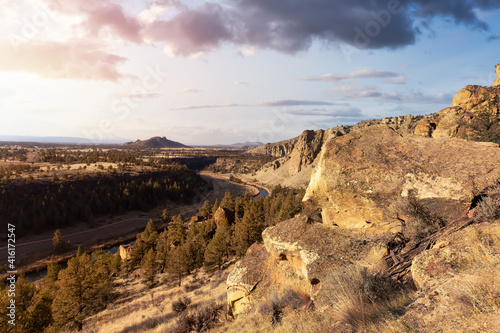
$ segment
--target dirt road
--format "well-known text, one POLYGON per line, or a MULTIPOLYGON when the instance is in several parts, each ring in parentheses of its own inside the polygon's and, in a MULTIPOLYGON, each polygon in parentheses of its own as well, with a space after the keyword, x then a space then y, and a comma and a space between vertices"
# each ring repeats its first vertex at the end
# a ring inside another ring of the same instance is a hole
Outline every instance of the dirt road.
MULTIPOLYGON (((143 230, 150 218, 157 220, 162 210, 166 207, 174 215, 181 214, 187 219, 196 214, 206 199, 213 205, 217 197, 221 201, 226 191, 232 192, 233 197, 244 194, 247 190, 255 192, 255 188, 231 182, 224 177, 213 174, 201 174, 204 179, 213 183, 213 190, 190 205, 175 205, 170 202, 147 213, 139 212, 130 212, 125 215, 109 218, 102 218, 97 221, 98 226, 90 229, 86 224, 62 229, 63 238, 71 243, 73 253, 78 246, 86 249, 116 240, 125 240, 135 236, 139 232, 143 230)), ((49 258, 52 253, 52 245, 53 231, 48 231, 39 235, 33 235, 25 237, 16 245, 16 266, 19 271, 22 267, 43 265, 49 258)), ((7 244, 3 240, 0 244, 0 266, 7 267, 7 244)))

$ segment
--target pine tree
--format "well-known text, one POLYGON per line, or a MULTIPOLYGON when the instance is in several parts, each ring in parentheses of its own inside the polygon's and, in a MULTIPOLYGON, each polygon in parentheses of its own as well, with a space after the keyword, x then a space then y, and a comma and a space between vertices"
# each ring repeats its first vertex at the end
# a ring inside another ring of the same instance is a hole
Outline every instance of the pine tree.
POLYGON ((168 272, 176 278, 178 282, 178 285, 180 288, 183 275, 188 271, 188 264, 186 256, 186 252, 182 246, 178 246, 171 250, 169 254, 169 259, 167 268, 168 272))
POLYGON ((213 238, 210 242, 206 248, 204 255, 204 265, 206 266, 217 265, 220 270, 222 265, 228 258, 231 252, 231 232, 230 227, 226 221, 220 223, 213 238))
POLYGON ((157 273, 158 269, 158 266, 156 260, 156 254, 152 247, 150 248, 146 255, 144 257, 141 263, 141 267, 142 267, 144 271, 144 275, 142 281, 145 284, 150 288, 155 284, 155 277, 157 273))
POLYGON ((89 255, 80 253, 76 256, 68 261, 68 267, 59 273, 59 282, 58 280, 59 291, 55 297, 52 308, 54 319, 57 325, 62 328, 76 328, 81 331, 83 324, 83 320, 88 316, 102 309, 109 300, 111 293, 111 279, 108 271, 104 265, 92 262, 89 255))
POLYGON ((173 245, 177 246, 183 243, 185 239, 186 235, 185 229, 184 228, 184 224, 185 222, 182 216, 183 215, 178 215, 173 218, 171 222, 168 226, 167 232, 168 234, 168 242, 173 245))
POLYGON ((198 216, 199 220, 206 220, 212 217, 212 207, 209 202, 208 200, 204 202, 204 204, 199 210, 198 216))
POLYGON ((229 210, 234 211, 235 207, 235 204, 231 194, 231 192, 226 192, 224 197, 221 202, 220 206, 229 210))
POLYGON ((54 253, 61 253, 65 251, 68 247, 70 242, 66 243, 65 242, 63 239, 62 233, 60 229, 57 229, 54 234, 54 236, 52 240, 53 248, 54 253))

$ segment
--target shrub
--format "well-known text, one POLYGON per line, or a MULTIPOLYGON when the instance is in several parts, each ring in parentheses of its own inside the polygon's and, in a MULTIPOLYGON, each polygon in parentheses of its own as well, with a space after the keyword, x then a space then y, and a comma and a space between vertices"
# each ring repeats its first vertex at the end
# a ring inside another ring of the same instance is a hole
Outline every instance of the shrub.
POLYGON ((179 297, 177 301, 172 302, 172 310, 177 313, 180 313, 187 309, 187 308, 191 303, 191 299, 185 296, 183 298, 179 297))
POLYGON ((201 332, 209 329, 217 324, 221 314, 223 313, 224 305, 220 303, 211 302, 211 303, 201 306, 199 306, 190 313, 188 313, 189 311, 184 312, 182 316, 178 320, 172 329, 172 333, 180 333, 201 332))
POLYGON ((281 296, 276 292, 270 295, 269 299, 265 301, 259 305, 259 312, 265 315, 270 316, 272 324, 280 323, 286 309, 295 310, 302 307, 306 305, 306 303, 300 295, 292 290, 288 289, 281 296))
POLYGON ((479 203, 476 208, 476 216, 475 214, 476 219, 484 220, 486 221, 491 220, 495 220, 500 218, 500 201, 496 200, 491 197, 484 197, 479 203))

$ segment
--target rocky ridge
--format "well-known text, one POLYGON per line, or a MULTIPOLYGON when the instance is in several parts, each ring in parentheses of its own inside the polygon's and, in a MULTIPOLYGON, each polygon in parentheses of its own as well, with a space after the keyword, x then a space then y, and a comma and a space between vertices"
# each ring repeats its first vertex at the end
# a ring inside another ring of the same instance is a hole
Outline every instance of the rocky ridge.
MULTIPOLYGON (((399 261, 392 251, 396 237, 405 244, 413 236, 418 241, 420 232, 430 233, 461 220, 466 216, 473 217, 477 206, 485 197, 484 193, 495 180, 500 179, 500 149, 497 143, 468 141, 471 124, 480 114, 498 115, 500 91, 497 78, 493 87, 467 86, 454 97, 451 107, 429 116, 408 116, 365 121, 353 126, 320 131, 306 131, 296 140, 293 151, 274 170, 286 167, 287 175, 295 176, 309 170, 311 176, 304 200, 310 208, 321 210, 323 224, 312 221, 306 216, 299 216, 267 229, 263 233, 264 245, 254 245, 228 278, 228 303, 234 314, 246 313, 253 310, 257 302, 268 297, 273 289, 283 290, 290 287, 321 307, 328 306, 329 272, 351 266, 364 267, 371 272, 382 272, 399 261)), ((439 284, 432 267, 446 275, 458 271, 450 263, 430 265, 431 262, 453 261, 458 248, 442 249, 459 242, 453 235, 422 245, 412 245, 414 249, 423 252, 409 263, 414 280, 423 293, 422 302, 436 302, 425 288, 434 288, 439 284), (428 249, 436 242, 433 250, 428 249)), ((423 308, 417 305, 408 308, 408 320, 416 320, 416 326, 432 317, 435 306, 422 303, 423 308)), ((489 245, 483 250, 487 257, 499 252, 498 228, 488 233, 489 245)), ((467 226, 464 233, 475 232, 477 225, 467 226)), ((442 284, 445 291, 453 282, 442 284)))

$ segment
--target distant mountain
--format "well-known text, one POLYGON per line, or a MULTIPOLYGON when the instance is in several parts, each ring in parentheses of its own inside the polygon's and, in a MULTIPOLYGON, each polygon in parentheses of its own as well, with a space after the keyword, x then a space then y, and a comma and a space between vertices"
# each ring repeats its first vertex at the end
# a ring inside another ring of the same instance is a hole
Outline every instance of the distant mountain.
POLYGON ((84 138, 74 137, 63 137, 55 136, 51 137, 33 136, 20 136, 4 135, 0 135, 0 141, 11 142, 22 142, 43 143, 66 144, 86 144, 84 145, 93 144, 121 144, 127 140, 123 139, 117 138, 116 139, 112 139, 92 140, 84 138))
POLYGON ((264 145, 264 143, 260 142, 244 142, 242 143, 238 143, 232 144, 229 146, 240 147, 248 147, 250 146, 255 147, 264 145))
POLYGON ((134 142, 128 142, 124 144, 124 147, 134 149, 160 148, 186 148, 189 147, 181 143, 169 140, 165 137, 153 137, 147 140, 137 140, 134 142))

